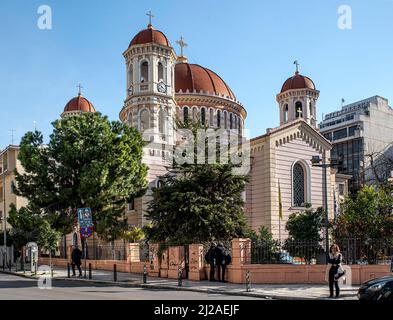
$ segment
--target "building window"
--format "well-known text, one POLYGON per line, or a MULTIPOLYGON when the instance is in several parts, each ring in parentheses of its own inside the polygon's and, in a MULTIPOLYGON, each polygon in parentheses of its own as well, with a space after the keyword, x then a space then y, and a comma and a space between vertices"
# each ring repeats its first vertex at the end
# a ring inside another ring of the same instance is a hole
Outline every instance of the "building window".
POLYGON ((312 104, 313 103, 309 102, 309 113, 310 117, 313 116, 312 108, 312 104))
POLYGON ((230 115, 230 129, 233 129, 233 116, 231 112, 230 115))
POLYGON ((131 64, 129 65, 128 74, 128 87, 130 87, 133 83, 133 65, 131 64))
POLYGON ((285 104, 284 109, 284 122, 287 122, 288 120, 288 113, 289 111, 288 104, 285 104))
POLYGON ((128 211, 134 211, 135 209, 135 200, 133 199, 132 201, 127 204, 128 208, 128 211))
POLYGON ((158 82, 164 81, 164 70, 163 66, 161 62, 159 62, 158 65, 158 82))
POLYGON ((217 127, 220 128, 221 126, 221 112, 219 109, 217 112, 217 127))
POLYGON ((298 163, 296 163, 293 168, 293 203, 294 207, 303 207, 305 203, 305 174, 304 169, 302 165, 298 163))
POLYGON ((297 101, 295 105, 295 110, 296 118, 304 117, 303 116, 303 110, 302 103, 299 101, 297 101))
POLYGON ((131 126, 132 126, 132 115, 131 111, 128 115, 128 125, 131 126))
POLYGON ((201 124, 204 126, 206 123, 206 112, 205 108, 202 108, 201 111, 201 124))
POLYGON ((348 136, 347 132, 347 128, 343 128, 345 129, 338 130, 333 132, 333 139, 336 140, 342 139, 347 137, 348 136))
POLYGON ((163 108, 160 108, 159 115, 159 133, 163 134, 165 131, 165 110, 164 112, 163 108))
POLYGON ((325 133, 324 136, 327 140, 332 141, 332 132, 327 132, 329 133, 325 133))
POLYGON ((164 186, 164 182, 163 181, 159 179, 160 180, 157 180, 156 186, 158 189, 163 187, 164 186))
POLYGON ((345 192, 345 185, 342 183, 340 183, 339 186, 339 194, 340 196, 344 196, 345 192))
POLYGON ((149 81, 148 66, 148 62, 146 61, 144 61, 141 66, 141 77, 140 82, 142 83, 147 82, 149 81))
POLYGON ((356 129, 357 131, 357 126, 352 126, 348 128, 348 136, 354 136, 355 134, 356 129))
POLYGON ((189 116, 189 111, 188 107, 184 107, 183 110, 183 120, 184 124, 188 124, 189 116))
POLYGON ((224 129, 227 129, 227 113, 228 112, 224 111, 224 129))

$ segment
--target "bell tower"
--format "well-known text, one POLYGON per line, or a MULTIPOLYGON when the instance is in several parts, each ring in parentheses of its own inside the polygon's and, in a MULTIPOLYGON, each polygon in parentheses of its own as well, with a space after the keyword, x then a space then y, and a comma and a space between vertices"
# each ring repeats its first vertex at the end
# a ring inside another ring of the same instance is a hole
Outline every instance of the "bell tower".
POLYGON ((164 33, 154 28, 152 22, 153 14, 149 11, 149 23, 146 29, 139 32, 132 40, 124 54, 126 69, 126 96, 123 107, 120 113, 120 120, 137 129, 142 133, 144 140, 149 143, 144 149, 143 161, 149 168, 148 178, 149 182, 149 189, 146 195, 142 197, 142 204, 135 203, 135 211, 138 211, 138 216, 133 225, 143 225, 145 221, 144 215, 152 188, 157 186, 160 177, 166 173, 171 165, 171 160, 174 143, 174 129, 176 112, 174 72, 177 57, 175 52, 164 33))
POLYGON ((280 111, 280 126, 298 119, 302 119, 315 129, 317 128, 316 107, 319 96, 319 92, 316 88, 314 82, 309 78, 300 74, 299 71, 299 63, 295 61, 296 68, 295 75, 287 79, 284 83, 280 92, 276 97, 280 111))

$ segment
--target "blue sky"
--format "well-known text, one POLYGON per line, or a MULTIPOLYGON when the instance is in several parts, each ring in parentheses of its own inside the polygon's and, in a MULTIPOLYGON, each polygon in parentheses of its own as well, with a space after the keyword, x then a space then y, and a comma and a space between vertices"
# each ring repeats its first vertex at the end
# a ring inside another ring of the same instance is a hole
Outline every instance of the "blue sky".
POLYGON ((33 121, 37 121, 37 127, 48 137, 51 131, 51 122, 58 118, 68 100, 77 94, 77 84, 82 82, 84 95, 103 113, 116 121, 125 97, 125 68, 122 54, 135 34, 147 26, 148 19, 145 14, 150 8, 156 16, 153 21, 154 26, 165 33, 173 45, 182 34, 189 45, 185 52, 190 62, 200 64, 215 71, 225 80, 248 111, 246 125, 252 137, 265 133, 266 128, 278 126, 278 109, 275 98, 283 83, 294 71, 293 60, 299 59, 301 73, 312 78, 321 92, 318 107, 318 120, 325 114, 339 108, 343 97, 348 103, 378 94, 389 99, 393 105, 392 79, 393 71, 393 0, 296 0, 254 1, 208 0, 189 1, 185 0, 115 0, 0 0, 0 149, 11 143, 10 130, 15 130, 15 143, 19 143, 21 136, 27 131, 33 129, 33 121), (39 5, 49 5, 53 11, 53 29, 44 31, 37 28, 38 10, 39 5), (352 30, 340 30, 337 25, 339 5, 351 5, 353 17, 352 30))

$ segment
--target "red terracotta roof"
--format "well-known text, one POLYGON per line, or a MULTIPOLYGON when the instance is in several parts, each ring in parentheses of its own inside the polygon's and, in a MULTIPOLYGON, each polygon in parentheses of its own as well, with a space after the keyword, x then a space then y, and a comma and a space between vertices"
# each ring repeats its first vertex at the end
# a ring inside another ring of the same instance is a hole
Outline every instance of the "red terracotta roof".
POLYGON ((195 64, 182 63, 178 63, 175 67, 175 86, 176 92, 180 91, 185 92, 189 89, 189 92, 193 92, 194 90, 199 93, 201 90, 205 93, 224 95, 226 99, 227 98, 236 99, 236 98, 232 91, 222 78, 212 71, 199 65, 195 64))
POLYGON ((302 89, 304 88, 316 90, 316 88, 314 82, 309 78, 298 73, 295 73, 295 75, 287 79, 284 83, 281 90, 281 93, 287 91, 287 90, 298 89, 302 89))
POLYGON ((96 111, 92 103, 81 95, 78 95, 78 96, 70 100, 66 105, 64 111, 65 112, 79 111, 86 112, 96 112, 96 111))
POLYGON ((150 28, 141 31, 133 38, 129 46, 130 46, 149 43, 156 43, 165 46, 170 46, 170 44, 167 38, 161 31, 153 29, 153 27, 148 27, 150 28))

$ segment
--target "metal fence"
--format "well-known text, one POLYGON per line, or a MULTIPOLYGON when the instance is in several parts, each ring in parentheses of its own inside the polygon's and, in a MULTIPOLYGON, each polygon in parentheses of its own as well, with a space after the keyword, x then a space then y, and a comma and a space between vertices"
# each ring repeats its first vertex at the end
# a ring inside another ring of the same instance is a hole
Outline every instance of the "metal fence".
MULTIPOLYGON (((253 264, 326 264, 325 241, 291 241, 287 240, 283 241, 272 240, 270 241, 255 241, 251 242, 251 248, 244 248, 250 253, 250 257, 246 257, 247 261, 253 264)), ((339 239, 334 242, 339 245, 343 258, 343 263, 348 264, 390 264, 393 253, 393 241, 383 240, 339 239)))

